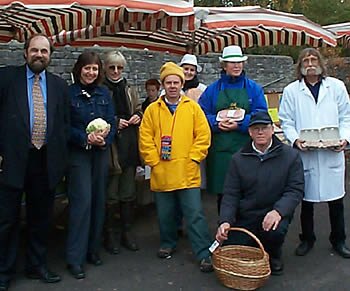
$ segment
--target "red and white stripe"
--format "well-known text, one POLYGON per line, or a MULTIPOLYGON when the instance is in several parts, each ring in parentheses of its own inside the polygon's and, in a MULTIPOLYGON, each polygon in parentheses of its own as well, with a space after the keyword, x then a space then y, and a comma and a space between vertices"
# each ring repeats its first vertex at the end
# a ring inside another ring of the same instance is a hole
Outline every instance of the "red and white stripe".
POLYGON ((285 13, 261 8, 258 6, 251 6, 249 7, 222 7, 218 8, 212 7, 194 7, 197 19, 202 24, 194 31, 188 31, 174 30, 162 28, 151 31, 146 31, 142 25, 129 27, 131 29, 120 32, 109 30, 101 31, 100 37, 85 40, 81 39, 72 43, 72 45, 90 45, 97 44, 103 46, 122 46, 141 49, 146 48, 157 51, 169 51, 170 53, 181 54, 188 52, 192 52, 199 55, 205 54, 209 52, 221 52, 225 46, 232 45, 239 45, 244 48, 255 46, 266 46, 282 44, 293 46, 309 45, 314 47, 327 46, 335 46, 338 42, 333 32, 325 29, 301 15, 285 13))
MULTIPOLYGON (((333 33, 324 29, 319 25, 309 20, 302 15, 286 13, 262 8, 258 6, 251 6, 249 7, 237 7, 215 8, 208 7, 208 15, 203 17, 202 26, 210 31, 215 31, 230 44, 237 44, 243 47, 283 44, 295 46, 308 45, 317 47, 325 45, 336 46, 336 41, 333 33), (243 33, 244 37, 239 37, 243 33)), ((210 44, 203 44, 202 47, 203 48, 210 44)))
POLYGON ((8 41, 12 39, 23 41, 31 35, 37 33, 44 33, 56 40, 60 41, 100 37, 102 32, 113 33, 121 31, 126 31, 132 27, 136 27, 143 30, 155 30, 163 28, 175 31, 187 30, 192 31, 195 27, 195 19, 193 6, 188 1, 176 0, 169 1, 165 0, 130 0, 126 1, 118 0, 82 0, 77 1, 69 0, 52 0, 48 1, 38 0, 28 0, 16 1, 0 0, 0 41, 8 41))
POLYGON ((350 22, 344 22, 346 23, 330 24, 332 25, 323 26, 323 28, 330 31, 334 33, 338 36, 338 43, 344 46, 345 47, 350 48, 350 22))
POLYGON ((141 49, 145 48, 158 51, 166 51, 177 54, 183 54, 190 51, 196 54, 204 54, 210 52, 221 52, 225 46, 235 44, 244 48, 255 46, 265 46, 282 44, 295 46, 308 45, 315 47, 331 45, 335 46, 337 42, 336 37, 332 31, 325 29, 301 15, 285 13, 261 8, 257 6, 241 7, 192 7, 190 2, 177 0, 131 0, 127 1, 115 0, 82 0, 78 1, 66 0, 51 0, 49 5, 41 0, 15 2, 0 0, 0 41, 7 41, 13 38, 22 41, 34 33, 43 32, 52 38, 57 45, 87 45, 98 44, 104 46, 122 46, 141 49))

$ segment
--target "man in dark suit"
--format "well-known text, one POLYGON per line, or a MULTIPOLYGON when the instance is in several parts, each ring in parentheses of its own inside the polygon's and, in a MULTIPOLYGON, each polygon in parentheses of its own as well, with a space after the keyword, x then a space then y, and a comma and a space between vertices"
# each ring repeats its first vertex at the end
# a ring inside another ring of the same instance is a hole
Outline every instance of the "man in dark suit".
POLYGON ((46 71, 49 64, 52 51, 52 45, 49 39, 44 35, 35 35, 27 40, 24 47, 24 57, 27 64, 17 67, 6 67, 0 69, 0 221, 0 291, 7 290, 11 279, 15 272, 15 264, 19 239, 20 211, 23 193, 25 193, 27 228, 27 246, 25 270, 28 278, 39 279, 47 283, 53 283, 61 280, 60 276, 48 270, 46 261, 48 232, 53 208, 55 187, 62 178, 65 172, 67 156, 67 141, 69 126, 68 90, 66 82, 60 78, 46 71))

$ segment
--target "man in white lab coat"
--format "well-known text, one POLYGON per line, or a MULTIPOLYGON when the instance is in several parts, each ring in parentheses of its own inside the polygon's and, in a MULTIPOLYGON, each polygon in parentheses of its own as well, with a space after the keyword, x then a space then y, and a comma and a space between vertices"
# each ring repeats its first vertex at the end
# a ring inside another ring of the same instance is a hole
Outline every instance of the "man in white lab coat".
POLYGON ((345 258, 350 258, 350 250, 345 243, 344 207, 343 200, 345 193, 344 181, 345 177, 345 165, 344 150, 350 140, 350 106, 349 97, 344 83, 338 79, 326 76, 326 70, 322 56, 316 49, 306 48, 300 54, 297 66, 297 80, 288 85, 284 90, 280 107, 279 116, 284 134, 294 147, 300 150, 304 166, 305 186, 305 195, 302 203, 301 214, 301 226, 302 232, 300 236, 301 242, 294 253, 299 256, 304 256, 311 250, 316 239, 313 220, 313 208, 315 202, 327 202, 329 207, 329 214, 331 229, 329 238, 335 252, 345 258), (305 144, 305 140, 300 139, 300 133, 302 129, 322 128, 324 127, 337 127, 339 131, 340 141, 338 146, 332 149, 325 149, 309 150, 305 144))

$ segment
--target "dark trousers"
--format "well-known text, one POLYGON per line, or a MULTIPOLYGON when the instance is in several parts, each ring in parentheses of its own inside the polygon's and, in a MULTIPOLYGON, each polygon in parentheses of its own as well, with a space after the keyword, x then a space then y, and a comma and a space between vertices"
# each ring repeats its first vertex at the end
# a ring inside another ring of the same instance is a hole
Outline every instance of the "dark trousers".
POLYGON ((72 150, 70 160, 70 166, 68 178, 69 219, 66 258, 68 264, 84 264, 87 253, 94 253, 99 252, 105 215, 105 202, 107 181, 108 159, 108 150, 94 150, 88 151, 80 150, 72 150))
MULTIPOLYGON (((239 221, 231 227, 237 227, 244 228, 248 230, 254 234, 260 240, 264 247, 266 252, 273 258, 280 258, 282 246, 284 242, 288 229, 290 223, 290 219, 286 218, 282 219, 279 224, 276 230, 264 231, 262 228, 262 224, 263 218, 248 223, 243 221, 239 221)), ((244 245, 257 247, 258 246, 254 239, 248 235, 242 232, 236 231, 230 231, 228 238, 224 243, 224 245, 244 245)))
POLYGON ((221 203, 223 198, 223 194, 217 194, 217 208, 218 214, 220 217, 220 213, 221 203))
POLYGON ((54 198, 54 191, 49 191, 46 155, 46 146, 40 150, 34 149, 30 149, 28 159, 27 167, 23 189, 19 189, 0 184, 0 281, 9 281, 15 272, 15 265, 19 240, 20 212, 23 193, 25 191, 26 213, 27 226, 26 229, 27 238, 26 261, 26 269, 31 270, 42 267, 46 265, 47 249, 49 227, 51 220, 54 198))
MULTIPOLYGON (((332 245, 344 242, 346 238, 345 232, 344 213, 344 209, 343 198, 328 202, 329 212, 329 216, 331 228, 329 239, 332 245)), ((300 216, 302 232, 299 238, 303 241, 307 241, 313 243, 316 239, 314 231, 314 202, 302 201, 301 214, 300 216)))

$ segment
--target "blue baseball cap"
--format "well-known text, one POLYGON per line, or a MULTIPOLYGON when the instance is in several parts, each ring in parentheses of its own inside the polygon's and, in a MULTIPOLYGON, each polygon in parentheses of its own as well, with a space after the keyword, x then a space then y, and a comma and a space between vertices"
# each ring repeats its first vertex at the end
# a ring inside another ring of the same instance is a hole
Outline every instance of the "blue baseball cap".
POLYGON ((250 121, 249 123, 249 127, 256 124, 272 124, 273 122, 268 112, 264 111, 259 111, 251 115, 250 121))

